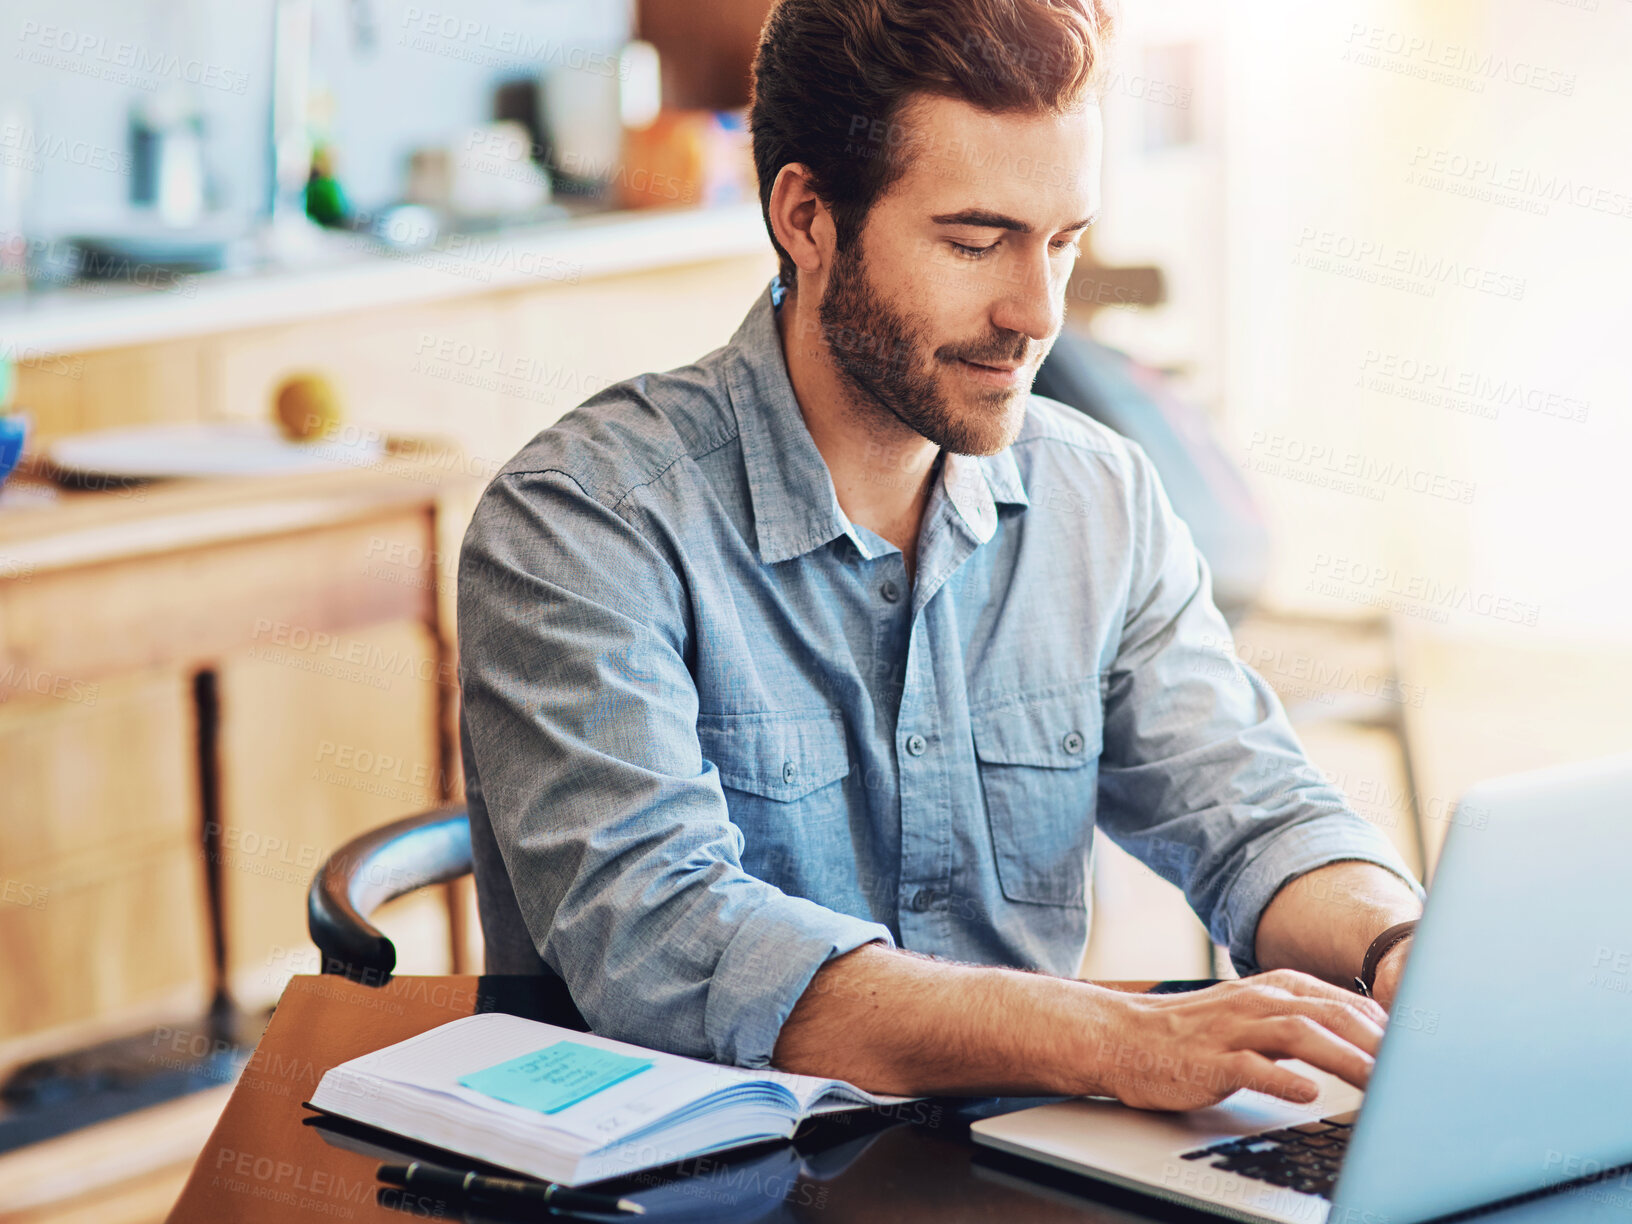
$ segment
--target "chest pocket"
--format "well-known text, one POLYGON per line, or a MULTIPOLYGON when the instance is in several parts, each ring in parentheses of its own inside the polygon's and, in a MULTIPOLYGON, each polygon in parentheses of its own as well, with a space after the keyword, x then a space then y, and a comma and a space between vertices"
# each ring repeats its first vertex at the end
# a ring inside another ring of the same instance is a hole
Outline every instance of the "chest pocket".
POLYGON ((1095 820, 1099 757, 1103 746, 1103 710, 1097 678, 1083 684, 1032 695, 1020 695, 971 712, 972 731, 1001 890, 1012 901, 1067 906, 1087 905, 1088 860, 1095 820))
POLYGON ((748 872, 790 891, 812 886, 824 857, 820 848, 835 834, 832 826, 849 827, 844 786, 838 784, 851 772, 844 723, 836 713, 700 714, 697 727, 702 756, 717 767, 731 819, 743 833, 742 864, 748 872))

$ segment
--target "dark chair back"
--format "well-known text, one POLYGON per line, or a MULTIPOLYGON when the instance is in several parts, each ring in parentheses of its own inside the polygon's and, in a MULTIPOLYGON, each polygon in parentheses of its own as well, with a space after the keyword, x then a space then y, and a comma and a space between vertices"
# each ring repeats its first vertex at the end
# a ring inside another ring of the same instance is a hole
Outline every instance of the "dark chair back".
POLYGON ((1073 407, 1140 445, 1148 455, 1178 516, 1188 524, 1198 549, 1212 570, 1214 600, 1227 619, 1235 625, 1252 609, 1268 579, 1272 551, 1267 523, 1237 465, 1203 412, 1174 392, 1167 380, 1124 355, 1069 329, 1062 331, 1034 380, 1033 392, 1073 407))
POLYGON ((450 881, 473 871, 469 819, 462 803, 402 819, 353 839, 334 852, 318 870, 308 893, 308 923, 311 936, 321 953, 321 971, 373 983, 383 982, 394 971, 397 957, 393 942, 368 920, 383 903, 422 887, 450 881))

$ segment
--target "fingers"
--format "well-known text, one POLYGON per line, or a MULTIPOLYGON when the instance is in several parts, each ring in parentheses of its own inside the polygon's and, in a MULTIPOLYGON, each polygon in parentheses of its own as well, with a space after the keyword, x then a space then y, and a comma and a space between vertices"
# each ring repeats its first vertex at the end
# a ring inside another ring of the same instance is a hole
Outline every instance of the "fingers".
POLYGON ((1383 1027, 1377 1023, 1364 1011, 1343 1000, 1308 999, 1302 1002, 1311 1017, 1373 1058, 1377 1055, 1383 1035, 1383 1027))
POLYGON ((1283 969, 1260 974, 1244 980, 1249 983, 1282 990, 1301 998, 1322 998, 1346 1003, 1363 1013, 1379 1026, 1386 1024, 1387 1012, 1376 1000, 1324 981, 1309 974, 1283 969))
POLYGON ((1356 1087, 1365 1088, 1374 1062, 1372 1054, 1340 1036, 1308 1014, 1290 1014, 1248 1022, 1237 1036, 1238 1048, 1263 1055, 1271 1059, 1296 1058, 1339 1077, 1356 1087))
POLYGON ((1314 1081, 1251 1051, 1241 1050, 1232 1055, 1228 1064, 1231 1083, 1226 1095, 1238 1088, 1248 1088, 1299 1104, 1308 1104, 1318 1096, 1319 1087, 1314 1081))
POLYGON ((1372 1001, 1309 976, 1288 971, 1278 971, 1248 980, 1242 986, 1244 1013, 1263 1019, 1279 1016, 1305 1016, 1374 1059, 1383 1037, 1386 1014, 1372 1001))

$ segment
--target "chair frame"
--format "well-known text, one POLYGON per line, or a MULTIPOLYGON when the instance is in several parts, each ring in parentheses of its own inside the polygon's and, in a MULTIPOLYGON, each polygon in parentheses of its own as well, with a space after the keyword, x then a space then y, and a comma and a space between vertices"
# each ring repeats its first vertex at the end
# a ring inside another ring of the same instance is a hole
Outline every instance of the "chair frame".
POLYGON ((473 871, 468 812, 462 803, 411 816, 370 831, 341 846, 319 868, 308 891, 308 929, 321 954, 321 971, 376 985, 389 979, 397 964, 396 946, 370 919, 375 910, 392 899, 426 886, 451 882, 473 871))

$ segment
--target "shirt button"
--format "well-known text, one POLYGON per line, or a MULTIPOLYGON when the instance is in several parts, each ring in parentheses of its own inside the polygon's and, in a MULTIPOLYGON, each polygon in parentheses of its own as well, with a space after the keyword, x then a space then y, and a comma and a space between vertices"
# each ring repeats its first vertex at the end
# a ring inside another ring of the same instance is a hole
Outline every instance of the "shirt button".
POLYGON ((933 890, 925 888, 917 891, 910 900, 910 908, 915 912, 926 912, 932 908, 935 902, 936 895, 933 890))
POLYGON ((793 762, 787 760, 783 767, 782 776, 784 784, 792 784, 797 776, 797 769, 793 762))
POLYGON ((906 741, 905 745, 908 753, 914 756, 922 756, 927 748, 927 741, 922 735, 912 734, 906 741))
POLYGON ((892 604, 900 600, 901 594, 899 586, 892 580, 886 579, 879 588, 879 593, 885 601, 892 604))
POLYGON ((1062 746, 1065 752, 1072 755, 1080 754, 1083 750, 1085 745, 1085 740, 1080 732, 1074 730, 1067 733, 1062 740, 1062 746))

